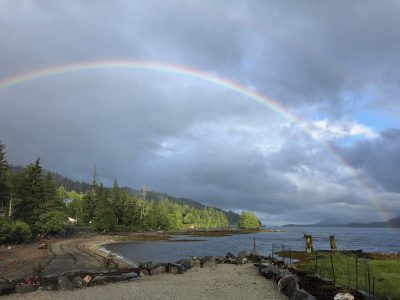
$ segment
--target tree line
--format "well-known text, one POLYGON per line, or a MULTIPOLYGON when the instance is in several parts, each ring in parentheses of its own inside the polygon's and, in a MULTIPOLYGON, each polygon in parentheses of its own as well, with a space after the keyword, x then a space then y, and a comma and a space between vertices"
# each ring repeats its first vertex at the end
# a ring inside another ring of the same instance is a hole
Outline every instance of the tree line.
POLYGON ((144 200, 137 196, 130 195, 127 191, 119 187, 117 180, 115 180, 112 188, 107 188, 94 177, 88 191, 79 193, 72 190, 68 190, 61 186, 57 189, 51 173, 44 172, 39 159, 29 165, 12 171, 9 166, 5 157, 5 147, 0 141, 0 243, 21 242, 30 240, 32 236, 52 234, 65 234, 69 228, 68 221, 76 222, 78 226, 86 226, 98 231, 106 231, 110 230, 127 231, 149 229, 165 230, 172 229, 199 228, 225 228, 230 225, 224 212, 210 207, 203 209, 196 209, 190 206, 173 202, 166 198, 160 201, 144 200))

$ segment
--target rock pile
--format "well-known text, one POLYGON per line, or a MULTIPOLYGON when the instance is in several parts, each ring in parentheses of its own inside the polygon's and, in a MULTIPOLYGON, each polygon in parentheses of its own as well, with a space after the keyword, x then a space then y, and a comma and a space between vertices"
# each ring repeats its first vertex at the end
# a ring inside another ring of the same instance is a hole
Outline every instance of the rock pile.
POLYGON ((260 272, 264 277, 277 283, 280 290, 284 294, 291 300, 316 300, 316 298, 310 294, 303 290, 299 289, 299 279, 296 275, 292 274, 290 270, 280 267, 276 266, 267 262, 257 264, 260 272))

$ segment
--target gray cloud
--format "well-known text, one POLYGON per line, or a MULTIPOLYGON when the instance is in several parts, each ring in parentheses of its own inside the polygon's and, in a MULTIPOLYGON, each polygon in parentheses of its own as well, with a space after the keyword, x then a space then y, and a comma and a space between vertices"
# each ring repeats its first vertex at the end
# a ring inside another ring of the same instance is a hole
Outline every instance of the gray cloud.
POLYGON ((400 163, 400 129, 390 129, 383 132, 378 139, 367 141, 361 141, 349 149, 343 149, 343 154, 350 163, 356 168, 361 170, 365 177, 373 179, 375 182, 379 183, 384 190, 389 192, 400 193, 400 178, 396 176, 400 163))
MULTIPOLYGON (((356 219, 377 219, 376 209, 368 199, 368 194, 347 169, 322 147, 303 132, 260 104, 218 86, 177 75, 135 70, 98 70, 67 74, 40 79, 0 90, 0 138, 8 147, 8 159, 15 164, 28 163, 40 156, 45 167, 76 179, 88 180, 95 164, 106 183, 117 177, 122 184, 137 187, 146 183, 153 189, 188 197, 229 209, 252 209, 267 222, 311 222, 334 216, 356 219)), ((291 3, 276 1, 115 1, 111 4, 100 1, 69 1, 61 3, 53 1, 20 1, 0 0, 0 79, 32 69, 56 65, 104 59, 144 59, 196 68, 234 80, 272 98, 306 119, 324 118, 351 121, 355 114, 365 109, 379 111, 397 118, 400 109, 399 94, 399 5, 397 1, 374 2, 370 1, 337 2, 333 4, 310 1, 291 3)), ((385 210, 399 214, 400 208, 397 204, 400 183, 394 174, 399 163, 398 129, 386 130, 376 139, 353 142, 345 147, 338 142, 337 148, 366 180, 385 210)))

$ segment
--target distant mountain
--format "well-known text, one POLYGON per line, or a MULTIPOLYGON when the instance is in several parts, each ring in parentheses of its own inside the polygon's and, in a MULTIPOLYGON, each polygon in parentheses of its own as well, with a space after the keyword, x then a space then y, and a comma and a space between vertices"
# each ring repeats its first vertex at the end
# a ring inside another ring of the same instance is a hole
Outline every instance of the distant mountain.
POLYGON ((387 227, 396 228, 400 228, 400 216, 397 216, 396 218, 390 219, 385 222, 380 222, 360 223, 353 223, 347 224, 347 227, 366 227, 383 228, 387 227))
POLYGON ((400 228, 400 216, 397 217, 389 220, 385 222, 381 222, 359 223, 354 223, 356 222, 345 224, 331 223, 331 221, 327 221, 325 220, 317 223, 311 224, 289 224, 281 226, 283 227, 359 227, 380 228, 400 228))
MULTIPOLYGON (((148 191, 147 194, 147 199, 156 201, 160 201, 165 198, 167 198, 171 201, 198 209, 204 209, 208 207, 211 207, 218 211, 223 211, 228 219, 230 225, 236 225, 239 220, 239 215, 232 211, 226 211, 220 208, 212 206, 207 206, 197 201, 191 199, 171 196, 164 192, 148 191)), ((78 181, 72 180, 64 176, 54 172, 46 170, 43 172, 48 172, 52 174, 54 182, 57 188, 60 186, 64 186, 67 191, 71 191, 73 190, 79 193, 84 193, 90 190, 91 184, 82 181, 78 181)), ((129 195, 136 196, 141 196, 141 190, 130 188, 132 187, 121 187, 121 189, 127 191, 129 195)), ((15 172, 20 171, 23 167, 19 166, 15 166, 11 165, 10 169, 15 172)))

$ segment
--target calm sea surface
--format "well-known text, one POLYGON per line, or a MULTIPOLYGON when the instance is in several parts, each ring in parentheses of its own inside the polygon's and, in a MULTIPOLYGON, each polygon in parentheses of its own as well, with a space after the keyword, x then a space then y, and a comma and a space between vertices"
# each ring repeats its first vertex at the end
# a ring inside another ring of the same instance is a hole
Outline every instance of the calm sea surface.
POLYGON ((146 261, 161 262, 165 262, 176 261, 182 258, 193 256, 220 255, 224 255, 228 252, 232 252, 236 254, 241 250, 252 250, 253 246, 253 238, 256 238, 256 243, 257 251, 264 255, 269 255, 273 248, 280 249, 282 245, 293 250, 304 250, 304 241, 303 236, 305 232, 313 235, 313 241, 314 249, 319 250, 329 250, 329 235, 335 235, 336 237, 338 250, 354 250, 361 249, 367 252, 375 252, 400 253, 400 229, 382 228, 352 228, 300 227, 293 227, 289 228, 283 228, 284 232, 263 232, 252 234, 242 234, 224 237, 204 237, 174 236, 175 240, 189 239, 203 241, 191 242, 146 241, 112 244, 103 247, 131 261, 138 263, 146 261))

